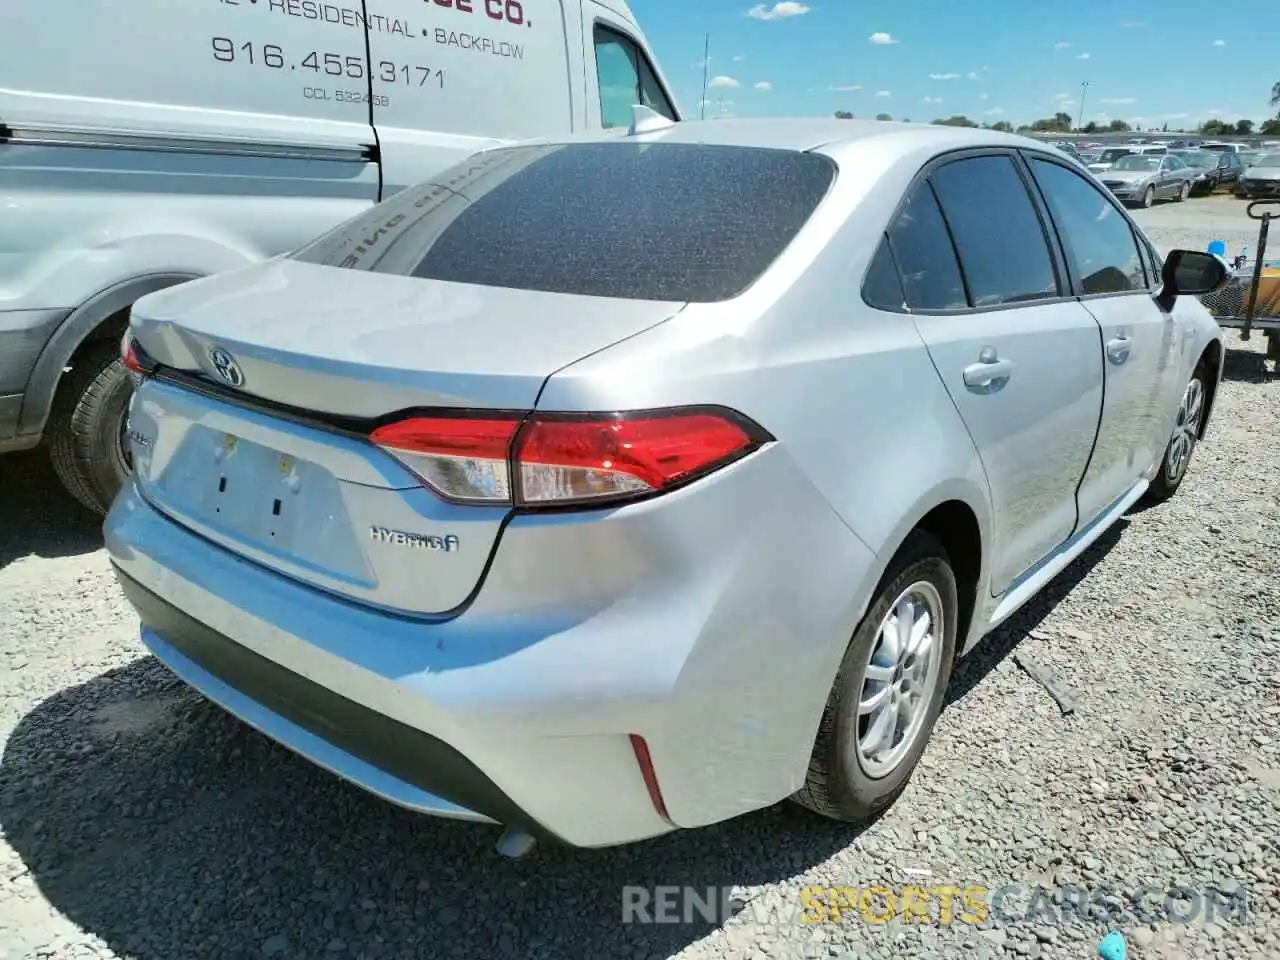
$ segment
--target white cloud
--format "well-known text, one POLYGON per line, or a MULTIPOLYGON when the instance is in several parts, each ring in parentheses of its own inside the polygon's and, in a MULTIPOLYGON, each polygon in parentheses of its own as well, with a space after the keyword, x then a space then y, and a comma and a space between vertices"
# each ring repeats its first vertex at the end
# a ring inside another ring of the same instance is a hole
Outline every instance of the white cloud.
POLYGON ((1078 55, 1077 59, 1085 60, 1091 58, 1091 54, 1087 52, 1078 55))
POLYGON ((1222 47, 1226 45, 1226 41, 1219 39, 1214 41, 1213 42, 1213 46, 1218 47, 1222 47))
POLYGON ((714 89, 730 89, 739 87, 741 83, 732 77, 725 75, 717 75, 709 80, 708 87, 714 89))
POLYGON ((979 95, 979 99, 984 101, 988 99, 989 95, 987 93, 983 93, 979 95))
POLYGON ((695 62, 694 67, 698 69, 704 69, 708 67, 711 63, 713 58, 707 57, 706 59, 695 62))
POLYGON ((960 78, 961 74, 957 73, 932 73, 927 76, 932 80, 951 80, 960 78))
POLYGON ((772 84, 767 81, 761 81, 754 84, 754 89, 758 91, 767 92, 772 91, 772 84))
POLYGON ((923 102, 926 103, 939 104, 942 102, 942 98, 935 98, 927 96, 923 98, 923 102))
POLYGON ((827 89, 831 92, 855 92, 863 89, 861 85, 832 85, 827 89))
POLYGON ((1003 108, 997 106, 989 109, 985 111, 985 115, 996 116, 1003 115, 1005 112, 1003 108))
POLYGON ((1144 21, 1127 21, 1120 24, 1124 28, 1140 28, 1146 25, 1144 21))
POLYGON ((981 79, 979 73, 975 71, 972 71, 967 74, 967 79, 974 81, 981 79))
POLYGON ((1065 41, 1060 41, 1054 44, 1054 49, 1066 49, 1071 47, 1073 45, 1069 42, 1065 41))
POLYGON ((1184 112, 1185 113, 1172 113, 1163 115, 1163 119, 1168 120, 1174 120, 1187 119, 1190 115, 1184 112))
POLYGON ((741 55, 737 55, 732 58, 733 62, 742 62, 745 60, 745 56, 741 55))
POLYGON ((1132 97, 1121 97, 1117 98, 1103 98, 1100 102, 1104 104, 1115 105, 1119 105, 1132 104, 1136 102, 1136 98, 1132 97))
POLYGON ((899 41, 890 34, 885 32, 875 32, 869 36, 869 42, 878 45, 888 45, 897 44, 899 41))
POLYGON ((891 92, 887 90, 878 90, 874 96, 879 97, 885 98, 891 96, 891 92))
POLYGON ((765 21, 788 18, 805 14, 811 11, 810 7, 794 0, 782 0, 771 7, 765 4, 758 4, 747 11, 745 15, 750 18, 765 21))

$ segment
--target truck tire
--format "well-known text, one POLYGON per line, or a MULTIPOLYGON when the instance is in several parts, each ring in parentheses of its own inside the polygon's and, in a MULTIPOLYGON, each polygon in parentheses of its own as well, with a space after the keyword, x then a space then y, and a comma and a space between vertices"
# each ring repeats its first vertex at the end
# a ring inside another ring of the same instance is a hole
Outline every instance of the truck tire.
POLYGON ((133 383, 114 343, 108 342, 88 349, 72 361, 72 367, 59 388, 50 424, 50 457, 57 476, 70 495, 90 511, 104 516, 131 472, 123 435, 133 383))

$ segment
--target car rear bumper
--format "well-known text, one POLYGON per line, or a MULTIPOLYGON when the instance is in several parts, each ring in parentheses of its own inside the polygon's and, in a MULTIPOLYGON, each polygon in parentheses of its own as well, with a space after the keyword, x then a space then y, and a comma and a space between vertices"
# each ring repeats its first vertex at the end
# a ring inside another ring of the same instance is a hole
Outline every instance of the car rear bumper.
MULTIPOLYGON (((235 715, 311 761, 392 802, 432 815, 501 823, 582 846, 608 846, 710 823, 774 803, 799 788, 836 666, 872 583, 873 557, 815 494, 800 493, 774 517, 757 513, 754 525, 725 510, 723 520, 745 531, 718 560, 696 553, 703 539, 727 547, 703 521, 687 552, 691 569, 648 569, 635 527, 654 503, 615 510, 574 536, 586 557, 548 565, 571 522, 562 517, 510 523, 477 599, 465 613, 441 623, 397 617, 330 595, 242 559, 167 519, 129 486, 117 499, 105 523, 107 547, 125 593, 140 615, 143 641, 175 674, 235 715), (543 597, 556 577, 572 579, 580 593, 564 604, 498 614, 485 604, 488 590, 510 599, 518 581, 543 597), (659 814, 632 744, 632 734, 645 738, 667 816, 659 814)), ((790 460, 766 451, 662 500, 663 515, 686 508, 707 516, 697 488, 728 484, 774 491, 790 460)))

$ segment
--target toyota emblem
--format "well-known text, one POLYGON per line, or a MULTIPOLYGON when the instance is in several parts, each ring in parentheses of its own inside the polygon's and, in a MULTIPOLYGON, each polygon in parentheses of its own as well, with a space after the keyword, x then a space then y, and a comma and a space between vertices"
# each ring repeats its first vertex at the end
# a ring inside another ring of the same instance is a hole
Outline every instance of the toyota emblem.
POLYGON ((234 359, 227 351, 220 347, 213 347, 208 352, 209 358, 217 374, 226 382, 234 387, 241 387, 244 383, 244 374, 234 359))

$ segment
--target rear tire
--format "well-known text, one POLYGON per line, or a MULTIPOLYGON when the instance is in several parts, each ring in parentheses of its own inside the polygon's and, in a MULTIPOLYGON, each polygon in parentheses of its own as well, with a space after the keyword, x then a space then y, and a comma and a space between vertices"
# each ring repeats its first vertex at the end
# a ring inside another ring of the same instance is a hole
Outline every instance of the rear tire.
POLYGON ((1202 359, 1197 365, 1184 391, 1179 407, 1176 422, 1171 436, 1162 455, 1159 471, 1149 486, 1145 498, 1150 503, 1161 503, 1169 499, 1176 493, 1184 479, 1201 432, 1208 401, 1209 367, 1202 359))
POLYGON ((868 822, 887 809, 904 789, 923 752, 943 703, 955 650, 958 615, 957 585, 946 550, 933 535, 914 530, 893 559, 864 617, 854 633, 838 671, 816 737, 804 786, 790 800, 827 818, 849 822, 868 822), (915 610, 928 609, 932 623, 932 641, 921 638, 912 656, 894 657, 895 623, 904 597, 919 597, 915 610), (877 755, 868 749, 878 714, 864 710, 862 704, 877 701, 887 704, 890 746, 877 755), (898 741, 898 726, 908 714, 898 712, 899 701, 911 717, 898 741), (868 673, 883 674, 883 680, 868 673))
POLYGON ((1180 187, 1177 199, 1180 202, 1187 200, 1190 194, 1190 183, 1184 180, 1180 187))
POLYGON ((1141 202, 1141 206, 1144 208, 1150 208, 1153 206, 1155 198, 1155 191, 1153 186, 1148 186, 1144 192, 1141 202))
POLYGON ((103 516, 131 473, 122 434, 134 385, 114 343, 89 348, 74 360, 72 368, 60 386, 50 425, 50 458, 58 478, 71 496, 92 512, 103 516))

